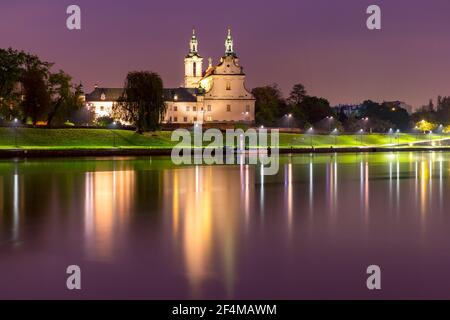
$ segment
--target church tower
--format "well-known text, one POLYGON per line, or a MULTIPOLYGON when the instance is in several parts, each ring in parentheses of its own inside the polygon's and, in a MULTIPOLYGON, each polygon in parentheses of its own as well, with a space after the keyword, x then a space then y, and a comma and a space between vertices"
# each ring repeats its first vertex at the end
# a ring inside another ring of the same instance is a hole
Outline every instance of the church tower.
POLYGON ((227 37, 225 43, 225 55, 227 56, 231 56, 236 57, 236 53, 234 51, 234 46, 233 39, 231 33, 231 28, 228 28, 228 32, 227 37))
POLYGON ((198 50, 198 40, 195 33, 195 29, 193 29, 192 36, 190 41, 190 45, 189 54, 185 58, 184 62, 185 66, 185 77, 184 86, 187 88, 197 88, 202 77, 203 67, 203 58, 199 55, 198 50))

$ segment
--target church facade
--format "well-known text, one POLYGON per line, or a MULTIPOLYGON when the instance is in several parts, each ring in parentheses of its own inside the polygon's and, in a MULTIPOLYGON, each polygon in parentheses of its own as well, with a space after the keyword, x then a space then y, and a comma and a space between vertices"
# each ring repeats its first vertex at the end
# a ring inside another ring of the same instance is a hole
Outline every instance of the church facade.
MULTIPOLYGON (((204 59, 199 53, 199 43, 194 29, 189 45, 189 52, 184 60, 184 87, 164 89, 164 99, 167 107, 162 122, 168 124, 217 123, 253 123, 255 119, 255 99, 245 85, 246 76, 234 48, 234 43, 230 29, 228 29, 225 45, 225 53, 216 66, 212 65, 212 59, 209 59, 208 67, 204 71, 203 66, 204 59)), ((114 88, 100 88, 96 87, 94 91, 86 96, 86 106, 95 112, 97 117, 111 115, 112 105, 121 96, 122 89, 114 88)))

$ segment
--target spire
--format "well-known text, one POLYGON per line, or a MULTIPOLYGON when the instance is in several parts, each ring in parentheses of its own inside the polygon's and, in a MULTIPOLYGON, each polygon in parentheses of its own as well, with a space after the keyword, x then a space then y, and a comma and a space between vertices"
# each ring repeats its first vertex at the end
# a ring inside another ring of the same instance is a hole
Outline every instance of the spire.
POLYGON ((233 46, 233 41, 231 33, 231 29, 232 28, 228 27, 228 34, 225 43, 225 54, 228 56, 232 55, 234 56, 235 54, 233 46))
POLYGON ((197 55, 198 53, 198 40, 196 36, 196 32, 194 27, 192 31, 192 36, 190 42, 190 49, 189 54, 192 55, 197 55))

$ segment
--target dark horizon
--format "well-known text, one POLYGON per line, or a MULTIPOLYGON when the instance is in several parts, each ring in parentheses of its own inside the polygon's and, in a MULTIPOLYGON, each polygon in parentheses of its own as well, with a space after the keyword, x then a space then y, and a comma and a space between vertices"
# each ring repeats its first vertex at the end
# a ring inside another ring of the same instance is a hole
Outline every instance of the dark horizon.
POLYGON ((39 1, 22 0, 0 4, 0 48, 12 47, 39 55, 43 60, 55 62, 55 69, 62 69, 83 83, 86 92, 90 92, 95 83, 105 87, 120 87, 129 70, 151 70, 161 74, 166 87, 177 87, 183 82, 183 58, 187 52, 191 28, 195 26, 199 40, 199 52, 205 59, 204 68, 210 56, 216 64, 223 53, 227 26, 232 27, 236 50, 247 75, 247 88, 275 83, 279 84, 286 97, 294 83, 303 83, 310 94, 327 98, 332 105, 361 102, 367 99, 378 101, 389 100, 401 100, 417 108, 440 95, 450 95, 448 75, 450 70, 450 45, 448 41, 450 2, 444 0, 422 1, 388 1, 348 0, 343 4, 327 0, 303 1, 285 0, 280 2, 262 1, 257 3, 232 0, 212 3, 200 0, 194 4, 177 1, 151 3, 141 0, 113 3, 102 0, 93 3, 86 0, 70 1, 43 0, 39 1), (82 31, 70 31, 65 28, 66 8, 71 4, 78 4, 82 10, 82 31), (366 8, 373 3, 382 7, 382 31, 369 31, 366 27, 366 8))

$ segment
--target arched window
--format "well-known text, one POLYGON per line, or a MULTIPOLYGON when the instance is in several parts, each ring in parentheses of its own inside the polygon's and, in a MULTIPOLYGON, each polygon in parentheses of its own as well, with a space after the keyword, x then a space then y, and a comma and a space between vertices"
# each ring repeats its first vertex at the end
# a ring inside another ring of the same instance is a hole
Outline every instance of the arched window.
POLYGON ((231 90, 231 83, 228 81, 227 80, 226 86, 226 90, 229 90, 227 91, 231 90))
POLYGON ((197 75, 197 71, 196 73, 197 69, 196 71, 197 67, 196 69, 197 66, 195 61, 193 64, 193 76, 196 77, 197 75))

